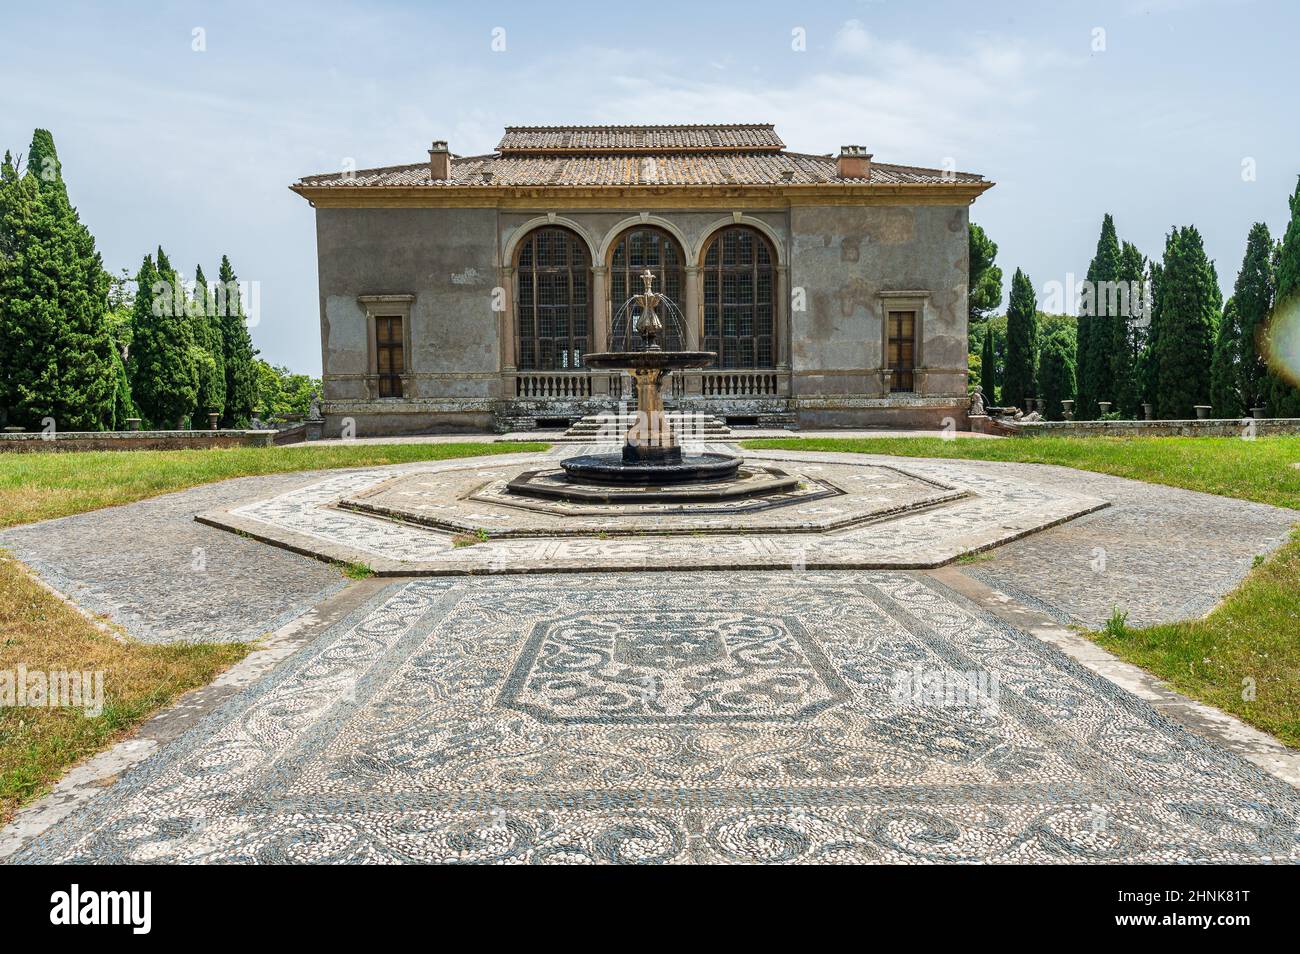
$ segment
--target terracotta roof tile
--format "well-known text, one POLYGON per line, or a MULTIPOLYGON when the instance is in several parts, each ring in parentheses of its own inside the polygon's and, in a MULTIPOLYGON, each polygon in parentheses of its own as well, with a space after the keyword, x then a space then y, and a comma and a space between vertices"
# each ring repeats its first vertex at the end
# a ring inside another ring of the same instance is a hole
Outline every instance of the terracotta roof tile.
POLYGON ((468 157, 452 156, 450 179, 433 181, 427 162, 304 177, 297 185, 307 188, 430 187, 581 187, 863 184, 884 185, 983 183, 981 175, 871 161, 869 179, 840 179, 835 156, 786 152, 770 124, 668 127, 508 127, 497 153, 468 157))

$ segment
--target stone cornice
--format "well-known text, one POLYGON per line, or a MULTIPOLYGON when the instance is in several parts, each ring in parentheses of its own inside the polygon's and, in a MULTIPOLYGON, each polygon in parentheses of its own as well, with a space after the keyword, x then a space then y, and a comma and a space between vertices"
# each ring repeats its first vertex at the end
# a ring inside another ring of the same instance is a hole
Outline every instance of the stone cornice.
POLYGON ((534 209, 539 207, 632 209, 767 209, 797 206, 936 205, 955 206, 969 205, 995 183, 983 181, 934 184, 876 185, 831 184, 751 186, 607 186, 603 187, 419 186, 320 187, 297 184, 288 187, 318 208, 445 208, 534 209))

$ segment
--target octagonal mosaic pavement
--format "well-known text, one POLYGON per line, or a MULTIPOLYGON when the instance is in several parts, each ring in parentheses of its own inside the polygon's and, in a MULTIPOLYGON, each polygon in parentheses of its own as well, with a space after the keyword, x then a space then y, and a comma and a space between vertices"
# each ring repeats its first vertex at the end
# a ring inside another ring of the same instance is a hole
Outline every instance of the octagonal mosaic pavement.
POLYGON ((1300 794, 1249 763, 1164 720, 1146 704, 920 575, 843 572, 659 574, 650 579, 605 575, 430 579, 389 584, 365 605, 19 854, 19 861, 174 862, 926 862, 1296 861, 1300 794), (900 670, 946 678, 980 671, 991 680, 980 700, 923 704, 894 690, 900 670))
POLYGON ((773 497, 725 502, 605 506, 544 501, 507 494, 506 485, 521 474, 555 463, 557 453, 517 456, 510 462, 425 464, 336 474, 306 487, 197 517, 201 521, 321 558, 365 564, 381 574, 410 575, 704 568, 929 568, 1106 507, 1107 501, 1014 477, 994 481, 961 463, 926 461, 865 462, 802 454, 799 460, 748 452, 745 461, 755 466, 776 466, 800 478, 800 489, 773 497))

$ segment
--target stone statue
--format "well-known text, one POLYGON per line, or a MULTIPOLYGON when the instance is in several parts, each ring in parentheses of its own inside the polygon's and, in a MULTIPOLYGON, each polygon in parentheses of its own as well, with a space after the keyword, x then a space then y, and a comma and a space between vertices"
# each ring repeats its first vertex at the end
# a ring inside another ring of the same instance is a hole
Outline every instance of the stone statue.
POLYGON ((318 392, 313 392, 309 405, 307 419, 313 421, 322 420, 321 408, 319 396, 318 392))
POLYGON ((986 414, 983 395, 981 389, 977 389, 971 394, 970 403, 969 414, 973 416, 981 416, 986 414))

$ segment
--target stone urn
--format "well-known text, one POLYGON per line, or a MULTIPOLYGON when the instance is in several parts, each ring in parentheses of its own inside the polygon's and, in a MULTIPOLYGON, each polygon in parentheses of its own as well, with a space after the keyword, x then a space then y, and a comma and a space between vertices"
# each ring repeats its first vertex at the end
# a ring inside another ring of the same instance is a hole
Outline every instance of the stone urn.
POLYGON ((1150 421, 1154 419, 1154 411, 1153 404, 1149 403, 1143 403, 1142 406, 1145 420, 1150 421))
POLYGON ((1251 407, 1252 417, 1257 420, 1264 418, 1266 413, 1266 407, 1263 406, 1251 407))
POLYGON ((1204 420, 1209 419, 1210 413, 1212 409, 1212 405, 1196 405, 1195 409, 1198 420, 1204 420))
POLYGON ((1113 402, 1109 401, 1098 401, 1098 404, 1100 412, 1100 416, 1104 416, 1110 413, 1113 402))
POLYGON ((1071 399, 1064 399, 1061 401, 1063 418, 1067 421, 1072 421, 1074 417, 1074 407, 1075 401, 1071 399))

